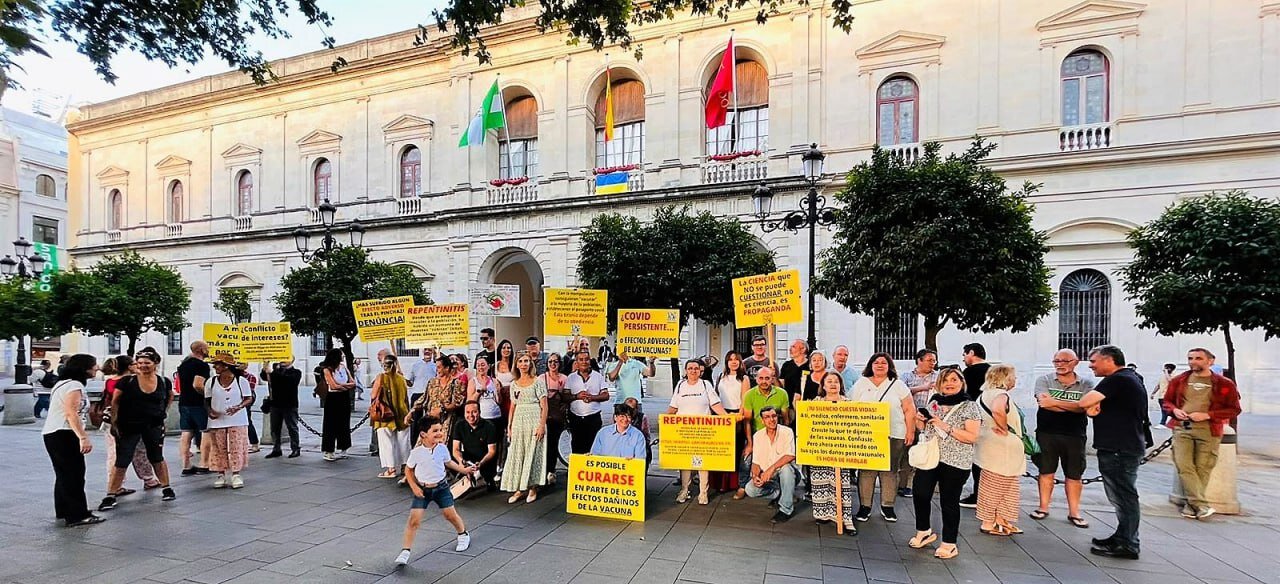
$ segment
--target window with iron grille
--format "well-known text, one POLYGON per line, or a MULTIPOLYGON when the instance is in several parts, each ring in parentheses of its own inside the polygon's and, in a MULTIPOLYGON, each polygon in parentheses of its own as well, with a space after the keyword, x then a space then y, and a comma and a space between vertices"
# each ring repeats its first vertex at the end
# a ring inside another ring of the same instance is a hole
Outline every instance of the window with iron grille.
POLYGON ((753 338, 758 335, 764 335, 764 327, 753 327, 751 328, 745 328, 735 329, 734 335, 733 350, 737 352, 745 358, 753 356, 752 343, 753 338))
POLYGON ((397 357, 419 357, 419 349, 413 348, 406 348, 404 339, 396 339, 394 343, 397 357))
POLYGON ((107 336, 107 351, 111 357, 121 353, 121 336, 117 334, 111 334, 107 336))
POLYGON ((1111 287, 1108 278, 1098 270, 1082 269, 1071 273, 1062 282, 1059 292, 1059 324, 1058 347, 1072 350, 1083 359, 1093 347, 1109 343, 1111 287))
POLYGON ((318 332, 311 335, 311 343, 310 352, 311 356, 316 356, 323 357, 328 350, 330 343, 328 334, 318 332))
POLYGON ((182 331, 175 331, 167 335, 167 351, 168 355, 183 355, 183 335, 182 331))
POLYGON ((875 352, 884 352, 890 354, 894 360, 902 360, 913 359, 918 347, 918 315, 911 313, 887 312, 880 312, 875 315, 875 329, 874 348, 875 352))

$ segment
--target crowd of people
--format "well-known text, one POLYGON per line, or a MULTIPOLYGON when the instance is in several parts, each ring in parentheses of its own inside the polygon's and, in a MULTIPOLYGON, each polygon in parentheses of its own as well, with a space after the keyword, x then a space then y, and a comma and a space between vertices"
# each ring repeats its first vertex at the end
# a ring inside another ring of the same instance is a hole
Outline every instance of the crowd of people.
MULTIPOLYGON (((1032 437, 1015 398, 1019 373, 1009 364, 989 363, 981 343, 964 345, 961 365, 941 367, 935 351, 919 350, 910 369, 899 372, 891 354, 874 353, 860 370, 850 365, 848 347, 836 346, 830 357, 794 340, 787 361, 775 362, 763 336, 752 339, 752 353, 688 359, 664 411, 669 414, 730 416, 737 419, 735 472, 680 471, 675 502, 707 505, 716 492, 769 500, 774 524, 793 519, 799 488, 817 523, 835 523, 852 536, 878 505, 880 520, 896 523, 898 499, 912 499, 916 533, 907 543, 912 548, 932 547, 937 558, 955 558, 962 508, 973 508, 981 533, 1001 538, 1019 535, 1021 484, 1030 458, 1037 470, 1038 506, 1027 515, 1038 522, 1048 519, 1059 467, 1065 479, 1066 521, 1078 528, 1090 527, 1080 508, 1090 420, 1102 483, 1118 519, 1114 534, 1093 540, 1092 554, 1135 560, 1140 554, 1137 472, 1151 439, 1146 388, 1119 348, 1105 344, 1086 355, 1092 376, 1081 375, 1079 355, 1065 348, 1052 355, 1053 372, 1034 379, 1035 431, 1032 437), (806 400, 886 403, 890 412, 887 470, 861 470, 796 464, 796 406, 806 400), (931 521, 935 500, 941 516, 940 535, 931 521)), ((413 502, 398 563, 406 563, 425 509, 433 501, 457 531, 457 550, 465 550, 471 539, 453 504, 462 493, 504 491, 510 504, 531 503, 555 480, 562 434, 568 432, 571 453, 653 460, 643 381, 655 375, 654 361, 617 353, 603 344, 594 358, 585 339, 571 339, 563 353, 543 352, 539 338, 528 337, 521 352, 485 327, 475 359, 428 349, 407 368, 389 350, 380 351, 369 395, 370 450, 380 458, 380 478, 395 480, 413 492, 413 502), (605 424, 604 408, 611 402, 613 424, 605 424)), ((99 374, 98 360, 89 355, 70 355, 49 378, 44 439, 56 476, 54 499, 56 516, 72 526, 101 522, 86 504, 84 456, 93 448, 83 414, 97 412, 108 453, 105 496, 96 509, 107 512, 134 491, 122 484, 130 466, 144 489, 161 489, 164 502, 176 499, 163 446, 169 402, 177 399, 181 476, 216 474, 212 487, 238 489, 258 439, 249 414, 256 403, 269 416, 273 447, 263 458, 282 458, 286 431, 292 459, 301 456, 298 408, 303 375, 290 361, 263 364, 257 376, 227 353, 210 354, 207 343, 195 341, 171 380, 157 373, 161 356, 151 347, 103 361, 104 400, 90 406, 85 386, 99 374), (259 404, 258 381, 267 389, 259 404)), ((1204 495, 1224 429, 1240 412, 1239 394, 1232 380, 1215 371, 1213 353, 1199 347, 1187 352, 1188 371, 1176 376, 1168 365, 1155 393, 1173 437, 1174 459, 1187 499, 1182 515, 1199 520, 1215 514, 1204 495)), ((335 348, 314 369, 314 394, 322 406, 321 452, 325 462, 347 459, 360 380, 335 348)))

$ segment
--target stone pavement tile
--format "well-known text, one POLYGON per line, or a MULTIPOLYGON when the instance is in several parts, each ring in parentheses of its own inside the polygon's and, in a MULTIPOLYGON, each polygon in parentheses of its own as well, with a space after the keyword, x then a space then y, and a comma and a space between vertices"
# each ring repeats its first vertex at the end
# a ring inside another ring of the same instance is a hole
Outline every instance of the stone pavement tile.
POLYGON ((822 547, 820 550, 820 563, 825 566, 826 565, 861 569, 863 565, 862 557, 859 549, 853 548, 822 547))
POLYGON ((1156 554, 1168 562, 1180 568, 1190 575, 1200 578, 1208 578, 1212 577, 1224 580, 1239 581, 1254 581, 1252 577, 1233 566, 1237 559, 1229 557, 1217 558, 1211 554, 1201 550, 1197 545, 1176 544, 1168 546, 1143 546, 1146 554, 1156 554))
POLYGON ((1008 575, 1000 575, 999 577, 1001 584, 1058 584, 1059 581, 1049 576, 1040 576, 1016 573, 1012 573, 1008 575))
POLYGON ((764 530, 741 528, 731 529, 714 526, 706 528, 698 542, 710 545, 720 545, 764 551, 770 551, 773 534, 769 531, 764 530))
POLYGON ((267 564, 246 559, 242 559, 234 562, 230 562, 202 572, 188 576, 185 579, 202 584, 220 584, 239 576, 257 570, 267 564))
POLYGON ((619 536, 619 540, 627 538, 646 541, 655 545, 660 544, 675 524, 671 521, 647 519, 642 522, 630 522, 619 536))
POLYGON ((640 569, 629 582, 636 584, 670 584, 676 581, 684 566, 682 562, 653 558, 652 557, 644 561, 640 569))
POLYGON ((447 541, 438 547, 438 551, 446 551, 472 557, 480 555, 484 551, 496 545, 508 537, 520 531, 518 529, 504 526, 482 524, 473 528, 469 527, 468 531, 471 535, 471 542, 468 550, 461 552, 454 552, 456 544, 456 531, 451 528, 450 532, 454 534, 454 538, 447 541))
POLYGON ((608 576, 617 581, 626 581, 634 577, 650 554, 656 549, 658 544, 646 541, 641 541, 632 537, 628 537, 625 532, 620 535, 586 565, 583 572, 608 576))
POLYGON ((811 579, 822 579, 822 571, 821 552, 817 549, 796 550, 792 549, 769 550, 766 565, 766 574, 811 579))
POLYGON ((331 514, 308 523, 307 526, 332 527, 339 527, 353 530, 357 530, 367 526, 385 517, 377 514, 367 514, 361 515, 339 512, 331 514))
POLYGON ((321 566, 305 573, 298 580, 304 582, 322 582, 326 584, 370 584, 379 580, 384 576, 347 569, 343 569, 326 566, 321 566))
POLYGON ((130 555, 128 563, 121 567, 101 572, 95 569, 91 580, 96 583, 115 583, 128 584, 183 564, 181 561, 160 557, 140 557, 136 555, 130 555))
POLYGON ((1029 556, 1024 555, 1020 557, 1010 557, 988 556, 983 557, 996 575, 1003 580, 1007 574, 1022 574, 1038 576, 1045 576, 1049 575, 1040 564, 1029 556))
MULTIPOLYGON (((513 551, 496 548, 491 548, 478 556, 469 560, 456 569, 452 570, 448 575, 436 581, 436 584, 475 584, 484 580, 520 554, 513 551)), ((529 582, 538 582, 534 578, 529 582)))
POLYGON ((148 575, 148 579, 159 582, 172 583, 180 582, 194 575, 210 571, 223 566, 227 563, 209 558, 203 558, 188 562, 183 562, 170 569, 161 572, 148 575))
POLYGON ((620 581, 616 577, 583 571, 576 575, 570 582, 570 584, 616 584, 620 581))
POLYGON ((836 566, 829 566, 823 565, 823 582, 828 583, 857 584, 866 584, 868 581, 866 573, 861 570, 852 568, 836 566))
POLYGON ((587 550, 568 548, 540 543, 531 547, 506 563, 482 581, 491 584, 526 584, 530 582, 541 584, 564 584, 572 580, 595 557, 595 552, 587 550))
POLYGON ((1179 575, 1156 573, 1139 570, 1132 570, 1107 567, 1103 570, 1111 577, 1123 584, 1188 584, 1202 582, 1197 578, 1185 574, 1179 575))
POLYGON ((268 543, 282 543, 297 542, 299 537, 304 537, 322 530, 324 528, 304 526, 295 526, 278 529, 268 530, 258 527, 253 529, 260 534, 257 541, 268 543))
POLYGON ((599 551, 604 549, 627 526, 627 522, 598 518, 578 516, 570 516, 565 522, 542 538, 539 543, 549 544, 576 549, 599 551))
POLYGON ((880 581, 910 584, 911 580, 903 563, 895 558, 891 560, 873 559, 869 558, 863 555, 863 567, 868 579, 880 581))
POLYGON ((461 566, 472 560, 469 556, 448 552, 432 551, 424 555, 418 555, 406 566, 393 571, 379 582, 409 581, 420 582, 432 582, 446 576, 461 566))
POLYGON ((961 555, 950 560, 946 560, 944 563, 956 581, 971 584, 994 584, 999 582, 996 576, 988 566, 984 559, 976 554, 961 549, 961 555))
POLYGON ((680 579, 716 584, 742 584, 762 581, 767 568, 767 555, 749 549, 699 543, 694 547, 679 576, 680 579))
POLYGON ((765 575, 764 584, 821 584, 823 580, 819 579, 802 578, 798 577, 775 574, 770 573, 765 575))
POLYGON ((1105 571, 1086 561, 1081 560, 1073 562, 1043 562, 1042 566, 1052 577, 1061 582, 1103 582, 1110 578, 1105 571))
MULTIPOLYGON (((550 515, 552 519, 564 520, 564 513, 552 515, 548 510, 523 504, 507 505, 508 511, 497 516, 488 522, 493 524, 519 528, 523 528, 536 522, 550 515)), ((505 498, 501 502, 505 504, 505 498)))
MULTIPOLYGON (((534 545, 560 526, 566 521, 565 517, 549 517, 538 518, 534 523, 528 523, 517 532, 500 541, 495 547, 516 552, 522 552, 534 545)), ((509 526, 505 524, 496 524, 494 525, 509 526)))
POLYGON ((700 525, 676 523, 669 531, 650 557, 655 558, 683 562, 687 561, 694 547, 708 528, 700 525))
POLYGON ((349 534, 354 530, 340 527, 326 527, 296 538, 299 542, 318 545, 349 534))
POLYGON ((254 544, 254 548, 250 554, 244 557, 249 559, 266 563, 272 563, 291 556, 311 548, 313 545, 300 542, 270 543, 264 543, 258 542, 254 544))

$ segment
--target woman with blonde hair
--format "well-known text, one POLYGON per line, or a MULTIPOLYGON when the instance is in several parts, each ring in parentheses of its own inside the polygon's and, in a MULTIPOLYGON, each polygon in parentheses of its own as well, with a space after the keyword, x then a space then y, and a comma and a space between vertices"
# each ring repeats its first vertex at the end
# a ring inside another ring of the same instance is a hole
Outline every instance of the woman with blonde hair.
POLYGON ((960 502, 962 490, 970 475, 973 462, 974 446, 980 433, 981 418, 978 405, 968 399, 963 374, 956 368, 942 369, 934 385, 935 389, 923 411, 917 413, 914 425, 920 436, 921 444, 937 439, 938 459, 934 468, 917 469, 913 481, 916 534, 908 543, 914 550, 923 548, 939 539, 931 524, 932 498, 936 490, 942 518, 942 540, 934 554, 939 559, 951 559, 958 555, 957 543, 961 512, 960 502))
POLYGON ((501 480, 501 490, 512 493, 507 502, 514 505, 528 491, 526 502, 531 503, 537 499, 537 487, 546 484, 546 426, 548 409, 546 384, 537 373, 532 358, 527 354, 519 357, 515 364, 516 376, 511 383, 512 402, 514 406, 506 431, 510 442, 508 456, 501 480))
POLYGON ((1016 385, 1016 371, 1012 365, 1001 364, 992 366, 986 375, 982 393, 977 401, 981 409, 982 424, 976 445, 975 464, 982 469, 978 492, 977 516, 981 523, 980 530, 991 535, 1004 536, 1022 533, 1016 526, 1020 496, 1020 478, 1026 470, 1026 458, 1021 437, 1024 431, 1019 411, 1009 395, 1016 385))
POLYGON ((390 409, 393 414, 386 421, 370 421, 378 441, 378 451, 384 471, 377 477, 388 479, 395 479, 411 453, 408 393, 408 385, 405 377, 401 374, 396 356, 388 352, 380 358, 384 370, 374 381, 371 391, 371 401, 376 403, 380 401, 390 409))

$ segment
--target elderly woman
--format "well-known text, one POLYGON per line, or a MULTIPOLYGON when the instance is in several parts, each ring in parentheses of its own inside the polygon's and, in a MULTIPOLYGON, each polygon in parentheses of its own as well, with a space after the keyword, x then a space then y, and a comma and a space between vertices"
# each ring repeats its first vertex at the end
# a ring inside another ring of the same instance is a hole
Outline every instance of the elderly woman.
POLYGON ((1027 461, 1021 437, 1024 431, 1018 409, 1009 395, 1016 383, 1016 372, 1012 365, 1001 364, 990 367, 986 375, 982 393, 978 400, 982 416, 982 426, 976 445, 975 464, 982 469, 978 490, 977 518, 980 522, 980 530, 991 535, 1004 536, 1022 533, 1016 526, 1020 497, 1020 478, 1026 470, 1027 461))
POLYGON ((445 430, 445 443, 449 445, 449 435, 466 400, 466 387, 458 379, 451 356, 441 353, 436 355, 437 376, 429 381, 425 393, 413 404, 410 414, 410 418, 417 419, 423 415, 434 417, 441 422, 445 430))
POLYGON ((392 416, 383 422, 371 421, 370 423, 377 436, 380 461, 384 471, 378 477, 388 479, 395 479, 408 458, 411 450, 410 442, 408 390, 407 382, 397 366, 398 360, 396 356, 388 352, 381 359, 383 370, 374 381, 372 388, 371 401, 384 403, 392 411, 392 416))
MULTIPOLYGON (((854 475, 853 469, 822 466, 810 467, 812 510, 815 521, 820 524, 841 521, 844 528, 844 534, 850 536, 858 535, 854 519, 855 496, 854 475), (836 512, 836 480, 840 481, 841 491, 840 495, 841 511, 838 516, 836 512)), ((809 399, 836 402, 848 401, 844 393, 843 378, 839 375, 828 373, 822 377, 822 394, 809 399)))
MULTIPOLYGON (((666 413, 695 416, 712 414, 729 415, 721 404, 721 399, 711 384, 702 378, 704 366, 700 360, 692 359, 685 363, 685 379, 675 388, 666 413)), ((681 488, 676 499, 676 503, 685 503, 688 499, 693 470, 683 468, 680 472, 681 488)), ((700 491, 697 499, 698 505, 707 505, 709 501, 709 470, 698 470, 700 491)))
POLYGON ((134 364, 136 374, 122 377, 114 385, 111 404, 112 426, 116 444, 115 465, 110 471, 107 495, 98 508, 102 512, 116 506, 116 496, 122 487, 125 471, 131 463, 139 443, 145 447, 147 459, 151 464, 162 487, 162 500, 171 501, 177 497, 169 484, 169 472, 163 456, 163 441, 165 433, 165 420, 168 407, 173 398, 172 384, 169 379, 157 375, 156 369, 161 358, 154 348, 146 347, 136 353, 134 364))
POLYGON ((55 472, 54 503, 56 517, 63 520, 68 527, 100 523, 104 520, 90 512, 84 490, 85 478, 85 456, 93 449, 81 417, 88 407, 84 389, 86 381, 98 373, 96 358, 86 354, 77 354, 70 357, 65 364, 61 381, 54 386, 50 395, 50 406, 42 431, 42 437, 55 472))
MULTIPOLYGON (((209 412, 208 437, 206 444, 210 450, 210 469, 220 474, 213 484, 214 488, 223 488, 229 486, 234 490, 245 486, 240 474, 247 462, 248 442, 248 408, 253 402, 253 394, 248 382, 232 356, 225 353, 219 353, 212 362, 214 377, 206 386, 206 406, 209 412)), ((334 401, 332 394, 328 401, 334 401)), ((339 395, 345 398, 346 392, 339 395)))
POLYGON ((942 518, 942 541, 934 555, 941 559, 951 559, 958 555, 957 542, 960 518, 960 502, 962 489, 970 474, 974 456, 974 444, 978 438, 981 423, 978 405, 968 399, 963 374, 957 369, 943 369, 935 384, 936 392, 931 395, 923 413, 917 413, 914 424, 920 435, 922 444, 930 440, 938 440, 939 461, 936 467, 929 469, 917 469, 913 481, 916 534, 908 543, 911 548, 921 549, 938 539, 938 535, 933 531, 930 518, 932 494, 937 490, 942 518))

